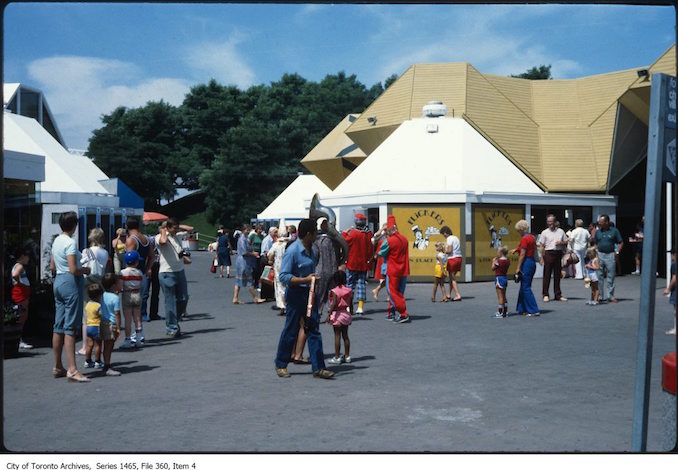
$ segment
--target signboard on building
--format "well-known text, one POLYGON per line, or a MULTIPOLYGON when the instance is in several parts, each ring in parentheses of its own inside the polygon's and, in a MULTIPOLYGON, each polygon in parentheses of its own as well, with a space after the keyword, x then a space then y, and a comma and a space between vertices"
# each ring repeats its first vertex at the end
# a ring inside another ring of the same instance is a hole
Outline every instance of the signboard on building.
MULTIPOLYGON (((474 205, 473 210, 473 280, 489 280, 494 278, 494 274, 491 268, 492 259, 497 255, 497 249, 504 244, 510 250, 518 246, 520 239, 520 234, 514 229, 517 221, 524 218, 524 206, 498 206, 474 205)), ((511 262, 511 272, 515 272, 515 267, 518 259, 517 255, 508 255, 511 262)))
POLYGON ((666 118, 664 122, 664 142, 667 142, 664 149, 663 182, 674 182, 676 175, 676 130, 677 108, 676 104, 677 100, 676 77, 669 77, 666 81, 667 86, 665 107, 666 111, 666 118))
MULTIPOLYGON (((432 278, 436 259, 436 242, 445 242, 445 238, 440 233, 440 229, 444 226, 448 226, 461 241, 463 246, 464 237, 461 223, 463 206, 440 206, 426 205, 424 206, 392 206, 390 211, 395 217, 399 232, 407 238, 409 243, 410 277, 425 277, 432 278)), ((467 257, 467 253, 462 253, 467 257)))

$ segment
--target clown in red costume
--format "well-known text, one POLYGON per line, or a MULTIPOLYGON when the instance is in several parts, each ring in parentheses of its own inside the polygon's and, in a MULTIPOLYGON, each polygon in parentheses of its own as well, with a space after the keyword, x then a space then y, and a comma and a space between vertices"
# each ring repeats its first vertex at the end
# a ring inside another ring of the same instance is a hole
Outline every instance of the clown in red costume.
POLYGON ((367 274, 369 267, 369 263, 373 255, 372 234, 367 225, 367 220, 364 214, 356 213, 354 221, 356 225, 341 233, 347 243, 349 248, 348 257, 346 264, 347 278, 347 286, 352 289, 358 302, 358 309, 355 311, 356 315, 362 315, 364 303, 366 299, 366 290, 367 274))
POLYGON ((387 265, 386 272, 386 283, 389 296, 389 304, 386 319, 402 323, 410 322, 410 317, 407 311, 406 303, 404 295, 407 279, 409 272, 409 260, 408 241, 403 235, 398 232, 394 215, 389 215, 387 219, 387 237, 382 244, 378 254, 385 259, 387 265))

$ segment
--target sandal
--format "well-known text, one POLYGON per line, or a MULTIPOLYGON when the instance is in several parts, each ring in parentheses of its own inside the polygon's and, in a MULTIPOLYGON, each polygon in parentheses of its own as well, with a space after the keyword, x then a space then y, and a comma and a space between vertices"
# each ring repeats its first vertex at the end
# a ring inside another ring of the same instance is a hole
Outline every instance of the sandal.
POLYGON ((59 378, 64 377, 67 375, 67 371, 65 369, 61 368, 53 368, 53 369, 52 373, 54 378, 59 378))
POLYGON ((310 358, 299 358, 301 359, 297 359, 293 360, 293 363, 296 364, 307 365, 311 364, 311 361, 308 359, 310 358))
POLYGON ((266 301, 267 300, 260 298, 256 298, 258 299, 255 299, 254 303, 257 304, 265 303, 266 301))
POLYGON ((240 300, 234 300, 231 302, 235 305, 240 305, 244 304, 244 302, 240 300))
POLYGON ((66 376, 67 376, 69 382, 82 383, 88 383, 92 381, 88 378, 84 376, 78 371, 77 370, 73 373, 67 372, 66 376))
POLYGON ((444 298, 443 298, 442 302, 446 303, 447 302, 451 299, 447 297, 446 297, 444 298))
POLYGON ((323 369, 313 372, 313 376, 317 378, 327 379, 331 379, 334 378, 335 373, 330 371, 326 369, 323 369))

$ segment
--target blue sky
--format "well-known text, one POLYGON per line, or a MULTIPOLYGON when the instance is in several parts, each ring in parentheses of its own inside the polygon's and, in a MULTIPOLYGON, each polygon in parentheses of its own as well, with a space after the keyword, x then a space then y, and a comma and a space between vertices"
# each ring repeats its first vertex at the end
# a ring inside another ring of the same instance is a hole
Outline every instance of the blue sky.
POLYGON ((244 89, 251 85, 276 81, 285 73, 297 73, 311 81, 342 71, 354 75, 368 87, 394 73, 401 74, 413 63, 466 61, 482 72, 503 75, 520 73, 535 65, 551 64, 554 78, 572 78, 649 65, 675 41, 674 11, 671 7, 552 5, 416 5, 151 4, 14 3, 4 9, 4 82, 22 82, 43 90, 69 148, 85 149, 92 130, 101 127, 100 117, 119 106, 136 107, 160 98, 177 106, 191 87, 213 78, 224 84, 234 84, 244 89))

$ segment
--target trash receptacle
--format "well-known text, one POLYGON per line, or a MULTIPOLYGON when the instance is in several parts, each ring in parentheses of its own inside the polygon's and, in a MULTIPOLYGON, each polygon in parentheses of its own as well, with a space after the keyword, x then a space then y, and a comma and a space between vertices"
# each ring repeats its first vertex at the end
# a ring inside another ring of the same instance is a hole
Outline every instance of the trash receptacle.
POLYGON ((663 417, 663 435, 664 437, 662 445, 663 449, 667 451, 672 450, 676 447, 676 352, 665 354, 662 360, 663 417))
POLYGON ((187 238, 188 246, 189 251, 194 251, 198 250, 198 240, 193 238, 187 238))

